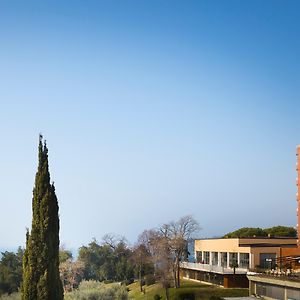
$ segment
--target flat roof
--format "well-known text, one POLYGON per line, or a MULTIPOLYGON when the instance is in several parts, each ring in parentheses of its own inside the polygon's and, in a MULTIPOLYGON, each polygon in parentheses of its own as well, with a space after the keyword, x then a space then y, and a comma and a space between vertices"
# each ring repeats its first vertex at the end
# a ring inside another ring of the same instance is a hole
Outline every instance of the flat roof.
POLYGON ((268 237, 262 236, 264 237, 242 237, 226 238, 221 237, 219 238, 208 238, 194 239, 197 240, 222 240, 239 239, 249 239, 247 240, 251 239, 255 240, 260 239, 273 240, 286 239, 290 239, 297 240, 297 237, 268 237))
POLYGON ((295 277, 289 276, 275 276, 263 274, 252 274, 254 275, 247 274, 247 278, 251 281, 259 282, 277 285, 290 287, 295 288, 300 288, 300 278, 297 273, 295 277))

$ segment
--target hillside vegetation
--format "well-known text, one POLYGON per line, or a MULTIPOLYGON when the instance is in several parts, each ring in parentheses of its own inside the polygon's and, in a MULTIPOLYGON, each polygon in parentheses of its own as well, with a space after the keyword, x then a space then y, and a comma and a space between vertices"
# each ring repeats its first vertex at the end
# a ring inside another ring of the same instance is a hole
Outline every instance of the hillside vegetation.
MULTIPOLYGON (((237 297, 248 296, 248 289, 227 289, 220 287, 215 286, 196 282, 193 281, 183 280, 180 288, 170 288, 170 299, 175 300, 181 300, 181 295, 194 294, 195 296, 195 300, 209 300, 211 296, 218 297, 237 297)), ((166 300, 165 291, 160 284, 157 283, 149 286, 144 286, 145 293, 141 293, 139 288, 139 284, 136 282, 128 286, 129 292, 129 299, 136 300, 153 300, 155 295, 162 297, 161 300, 166 300)))
POLYGON ((267 228, 263 229, 258 227, 257 228, 249 227, 244 227, 229 233, 226 234, 222 237, 227 238, 238 238, 263 237, 293 237, 291 238, 297 237, 297 233, 296 229, 292 227, 280 226, 273 226, 275 227, 267 228))

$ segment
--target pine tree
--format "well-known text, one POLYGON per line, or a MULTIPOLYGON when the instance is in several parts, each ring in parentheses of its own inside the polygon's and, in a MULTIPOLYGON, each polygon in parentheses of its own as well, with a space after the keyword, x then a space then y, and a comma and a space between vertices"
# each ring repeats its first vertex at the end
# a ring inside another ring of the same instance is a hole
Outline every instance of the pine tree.
POLYGON ((31 233, 27 229, 26 240, 26 248, 23 259, 23 273, 22 300, 59 300, 63 299, 63 289, 59 274, 59 227, 58 204, 57 198, 55 192, 54 183, 50 184, 50 177, 48 161, 48 149, 45 141, 43 144, 43 139, 40 135, 39 144, 39 157, 38 170, 35 179, 35 186, 33 191, 32 208, 32 222, 31 233))

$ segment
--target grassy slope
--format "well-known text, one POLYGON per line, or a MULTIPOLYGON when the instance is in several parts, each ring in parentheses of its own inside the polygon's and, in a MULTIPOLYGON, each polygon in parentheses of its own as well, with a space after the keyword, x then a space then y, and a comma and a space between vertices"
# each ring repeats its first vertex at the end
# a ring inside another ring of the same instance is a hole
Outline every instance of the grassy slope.
MULTIPOLYGON (((178 289, 170 288, 170 298, 173 300, 179 299, 179 295, 189 293, 194 292, 197 300, 207 300, 212 296, 227 297, 231 297, 248 296, 248 289, 227 289, 210 285, 189 281, 182 281, 182 286, 178 289)), ((150 286, 144 286, 146 293, 144 294, 140 292, 138 283, 136 282, 128 286, 129 290, 129 298, 136 300, 153 300, 156 293, 163 297, 162 300, 165 300, 165 292, 158 283, 150 286)))

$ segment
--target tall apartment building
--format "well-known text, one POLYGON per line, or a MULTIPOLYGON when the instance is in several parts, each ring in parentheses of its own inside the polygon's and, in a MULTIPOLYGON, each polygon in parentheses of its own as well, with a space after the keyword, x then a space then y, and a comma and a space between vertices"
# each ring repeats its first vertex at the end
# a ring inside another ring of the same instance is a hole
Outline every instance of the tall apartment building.
POLYGON ((297 164, 296 162, 297 177, 296 181, 297 185, 297 221, 298 221, 297 223, 298 241, 298 247, 300 247, 300 211, 300 144, 297 148, 297 164))

